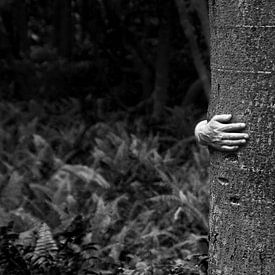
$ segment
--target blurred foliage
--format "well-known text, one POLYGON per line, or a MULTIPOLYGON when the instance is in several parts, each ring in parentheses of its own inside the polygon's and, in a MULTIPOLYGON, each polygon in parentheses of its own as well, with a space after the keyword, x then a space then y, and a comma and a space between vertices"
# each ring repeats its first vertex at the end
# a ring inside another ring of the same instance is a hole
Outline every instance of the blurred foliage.
MULTIPOLYGON (((154 96, 156 86, 161 86, 155 77, 163 67, 167 67, 168 75, 162 78, 168 78, 164 93, 165 102, 161 108, 179 106, 186 103, 195 105, 197 109, 201 109, 201 115, 206 109, 207 98, 204 93, 202 84, 197 85, 196 91, 192 90, 190 95, 189 90, 194 82, 202 77, 200 71, 205 65, 207 71, 209 57, 207 44, 208 38, 205 34, 207 14, 207 10, 198 9, 198 0, 186 0, 172 1, 154 0, 150 1, 138 0, 73 0, 69 1, 59 0, 44 1, 32 0, 1 0, 0 5, 0 60, 1 66, 0 97, 6 99, 14 99, 24 100, 33 98, 40 99, 52 99, 74 97, 81 99, 83 109, 93 109, 86 97, 101 100, 105 107, 114 110, 126 110, 132 112, 152 114, 154 102, 161 101, 161 95, 154 96), (164 27, 168 29, 169 48, 164 51, 160 48, 165 38, 161 37, 161 31, 164 27), (182 21, 180 7, 187 9, 186 20, 182 21), (161 60, 166 57, 168 62, 165 66, 161 60), (200 52, 193 52, 194 45, 200 52), (186 38, 185 33, 190 33, 186 38)), ((203 0, 205 7, 207 0, 203 0)))
POLYGON ((127 118, 112 120, 113 112, 106 121, 89 125, 82 119, 78 101, 73 99, 62 100, 62 104, 52 104, 34 101, 13 103, 4 102, 0 104, 1 123, 0 174, 0 219, 1 225, 0 248, 0 267, 2 274, 25 274, 199 274, 205 267, 208 244, 208 194, 207 179, 208 153, 205 148, 197 147, 192 139, 167 135, 170 131, 161 132, 157 135, 145 131, 138 120, 127 122, 127 118))
POLYGON ((0 0, 0 118, 0 274, 140 274, 206 274, 208 243, 208 192, 207 179, 208 153, 205 148, 197 146, 192 135, 195 122, 204 114, 207 105, 208 67, 207 1, 189 0, 166 1, 162 0, 53 0, 49 1, 33 0, 0 0))

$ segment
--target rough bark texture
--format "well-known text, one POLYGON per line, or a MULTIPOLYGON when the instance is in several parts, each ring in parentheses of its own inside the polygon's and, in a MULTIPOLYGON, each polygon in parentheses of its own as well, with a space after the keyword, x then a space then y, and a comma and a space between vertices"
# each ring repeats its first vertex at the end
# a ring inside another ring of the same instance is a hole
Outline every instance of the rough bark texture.
POLYGON ((211 157, 210 181, 211 187, 210 240, 210 275, 254 275, 258 274, 267 275, 275 275, 275 149, 274 135, 275 123, 275 63, 275 0, 210 0, 211 56, 212 86, 208 118, 215 114, 232 113, 235 120, 246 122, 248 126, 246 130, 249 134, 250 138, 247 145, 236 153, 228 153, 214 152, 211 157))

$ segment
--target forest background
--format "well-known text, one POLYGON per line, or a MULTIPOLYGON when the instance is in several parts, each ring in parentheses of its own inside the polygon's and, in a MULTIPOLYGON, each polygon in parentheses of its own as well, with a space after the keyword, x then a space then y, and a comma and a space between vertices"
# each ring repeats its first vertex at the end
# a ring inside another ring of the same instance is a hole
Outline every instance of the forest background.
POLYGON ((209 31, 207 1, 201 0, 70 0, 39 1, 35 0, 0 0, 0 141, 0 274, 206 274, 207 265, 208 237, 208 149, 196 145, 193 134, 194 126, 206 113, 210 88, 209 57, 209 31))

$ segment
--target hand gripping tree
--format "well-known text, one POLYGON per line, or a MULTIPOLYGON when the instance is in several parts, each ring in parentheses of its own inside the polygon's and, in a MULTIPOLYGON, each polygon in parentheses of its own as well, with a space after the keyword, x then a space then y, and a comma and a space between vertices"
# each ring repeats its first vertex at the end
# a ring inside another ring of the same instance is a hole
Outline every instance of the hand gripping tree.
POLYGON ((275 141, 274 137, 275 127, 275 0, 210 0, 209 6, 210 14, 211 42, 211 64, 212 82, 208 120, 217 114, 232 114, 233 122, 240 121, 246 122, 249 139, 246 145, 242 147, 238 151, 224 152, 214 150, 211 156, 210 179, 211 190, 210 231, 210 252, 209 275, 275 275, 275 141))

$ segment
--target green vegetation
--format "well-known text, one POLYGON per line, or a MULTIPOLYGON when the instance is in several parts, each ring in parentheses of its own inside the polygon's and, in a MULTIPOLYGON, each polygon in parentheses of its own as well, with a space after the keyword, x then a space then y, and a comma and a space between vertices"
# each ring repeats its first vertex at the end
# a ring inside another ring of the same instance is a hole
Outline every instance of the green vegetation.
POLYGON ((151 0, 53 0, 49 1, 27 0, 0 0, 0 226, 0 274, 119 274, 123 275, 204 274, 207 267, 208 233, 208 188, 207 183, 208 151, 196 145, 193 135, 194 124, 206 113, 210 85, 209 68, 209 39, 207 1, 193 0, 151 0))
MULTIPOLYGON (((89 125, 82 119, 80 109, 76 100, 68 99, 55 104, 33 101, 13 103, 2 102, 0 106, 1 123, 0 204, 1 235, 0 240, 0 263, 2 274, 199 274, 199 269, 205 268, 208 245, 208 196, 207 175, 208 155, 204 148, 197 147, 192 138, 176 137, 169 134, 169 126, 157 133, 147 129, 141 118, 133 121, 114 119, 114 112, 109 114, 104 121, 89 125)), ((174 109, 174 116, 169 115, 169 120, 174 119, 174 126, 179 116, 174 109)))

